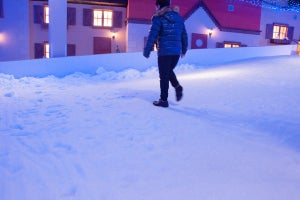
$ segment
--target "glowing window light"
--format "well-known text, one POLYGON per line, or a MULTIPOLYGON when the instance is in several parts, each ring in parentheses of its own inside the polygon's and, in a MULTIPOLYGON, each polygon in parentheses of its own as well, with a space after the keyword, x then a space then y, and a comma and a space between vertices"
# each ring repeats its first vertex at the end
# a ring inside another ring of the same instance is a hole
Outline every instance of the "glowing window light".
POLYGON ((93 25, 96 26, 102 26, 102 10, 95 10, 93 11, 94 15, 93 25))
POLYGON ((224 44, 224 48, 231 48, 231 44, 224 44))
POLYGON ((45 24, 49 24, 49 7, 50 6, 46 5, 44 7, 44 22, 45 24))
POLYGON ((49 43, 45 42, 44 45, 44 58, 50 58, 50 47, 49 43))
POLYGON ((111 27, 112 25, 112 11, 104 11, 103 14, 104 14, 103 21, 103 26, 107 27, 111 27))
POLYGON ((102 10, 96 9, 94 10, 93 11, 93 26, 98 27, 112 27, 112 24, 113 12, 109 10, 102 10))
POLYGON ((281 40, 286 38, 287 37, 288 27, 284 25, 274 25, 273 30, 273 39, 281 39, 281 40))
POLYGON ((237 43, 232 42, 234 43, 227 42, 225 43, 224 44, 224 48, 237 48, 241 46, 239 45, 241 44, 237 43))

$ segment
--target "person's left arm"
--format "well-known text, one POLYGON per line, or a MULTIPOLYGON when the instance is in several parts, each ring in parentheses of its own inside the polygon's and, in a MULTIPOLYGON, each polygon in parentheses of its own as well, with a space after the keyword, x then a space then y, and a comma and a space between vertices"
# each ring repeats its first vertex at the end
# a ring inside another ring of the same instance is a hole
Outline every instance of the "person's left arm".
POLYGON ((182 33, 181 39, 182 45, 182 52, 181 57, 184 57, 185 53, 186 54, 188 46, 188 37, 187 32, 185 26, 185 25, 183 22, 182 33))
POLYGON ((150 54, 154 47, 154 45, 157 41, 158 36, 160 29, 160 18, 156 16, 155 16, 153 17, 152 18, 152 25, 150 29, 149 34, 145 48, 143 53, 144 57, 149 58, 150 54))

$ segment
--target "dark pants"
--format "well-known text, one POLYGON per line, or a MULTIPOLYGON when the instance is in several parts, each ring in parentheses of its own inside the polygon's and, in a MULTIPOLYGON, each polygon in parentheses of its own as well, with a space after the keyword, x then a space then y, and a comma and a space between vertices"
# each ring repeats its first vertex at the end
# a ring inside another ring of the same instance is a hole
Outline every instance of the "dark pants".
POLYGON ((173 71, 177 64, 180 56, 178 55, 169 55, 167 56, 158 56, 159 78, 160 76, 160 87, 161 93, 160 98, 165 101, 166 99, 167 101, 168 97, 169 81, 170 81, 172 86, 175 87, 179 85, 179 83, 174 72, 175 71, 173 71))

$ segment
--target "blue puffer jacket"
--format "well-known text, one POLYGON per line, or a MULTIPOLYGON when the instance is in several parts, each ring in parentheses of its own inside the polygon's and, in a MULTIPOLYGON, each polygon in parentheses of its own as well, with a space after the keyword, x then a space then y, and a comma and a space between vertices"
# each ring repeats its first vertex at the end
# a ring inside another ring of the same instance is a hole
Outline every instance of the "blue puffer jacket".
POLYGON ((164 7, 156 12, 152 19, 152 25, 150 30, 149 35, 143 54, 145 57, 149 57, 150 53, 153 49, 155 43, 157 44, 158 56, 171 55, 176 55, 185 54, 187 50, 188 40, 187 34, 183 20, 178 13, 169 7, 164 7))

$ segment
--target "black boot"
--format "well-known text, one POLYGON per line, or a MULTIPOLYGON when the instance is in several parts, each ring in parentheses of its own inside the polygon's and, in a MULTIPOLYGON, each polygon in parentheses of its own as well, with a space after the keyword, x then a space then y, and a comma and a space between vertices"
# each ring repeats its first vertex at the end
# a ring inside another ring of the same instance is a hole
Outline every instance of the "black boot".
POLYGON ((182 99, 183 94, 183 90, 182 86, 178 85, 179 86, 175 87, 176 95, 176 100, 179 101, 182 99))
POLYGON ((158 106, 164 107, 168 107, 169 105, 167 100, 165 101, 161 99, 157 100, 159 101, 155 101, 154 100, 153 105, 158 106))

